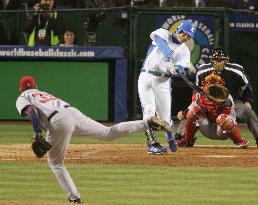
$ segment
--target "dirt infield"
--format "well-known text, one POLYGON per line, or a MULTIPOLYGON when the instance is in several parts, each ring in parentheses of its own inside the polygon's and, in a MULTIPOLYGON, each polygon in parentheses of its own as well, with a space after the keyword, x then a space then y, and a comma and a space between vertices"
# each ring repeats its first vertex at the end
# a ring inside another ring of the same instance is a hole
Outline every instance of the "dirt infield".
MULTIPOLYGON (((65 162, 68 163, 86 163, 109 164, 146 165, 156 166, 155 165, 179 167, 258 167, 258 149, 254 148, 243 149, 239 149, 235 147, 217 147, 211 146, 188 148, 179 148, 176 153, 169 152, 168 154, 162 155, 151 156, 147 154, 145 145, 134 145, 132 144, 128 145, 119 144, 114 145, 92 144, 81 144, 79 145, 71 144, 67 150, 65 162)), ((0 161, 29 161, 39 163, 46 162, 46 156, 42 159, 37 159, 33 154, 30 145, 0 145, 0 161)))
MULTIPOLYGON (((254 148, 250 148, 242 150, 235 147, 216 147, 212 146, 188 148, 179 148, 175 154, 170 152, 167 154, 158 156, 151 156, 147 154, 145 145, 132 145, 134 144, 126 145, 117 145, 89 144, 79 145, 71 144, 68 149, 65 159, 66 163, 87 163, 108 164, 112 165, 117 164, 133 165, 162 166, 185 167, 258 167, 258 149, 254 148)), ((0 162, 8 161, 15 162, 22 162, 45 163, 48 158, 37 159, 33 154, 30 145, 23 144, 21 145, 0 145, 0 162)), ((0 205, 64 205, 69 203, 30 202, 18 201, 0 201, 0 205)), ((90 205, 98 205, 96 204, 87 204, 90 205)))

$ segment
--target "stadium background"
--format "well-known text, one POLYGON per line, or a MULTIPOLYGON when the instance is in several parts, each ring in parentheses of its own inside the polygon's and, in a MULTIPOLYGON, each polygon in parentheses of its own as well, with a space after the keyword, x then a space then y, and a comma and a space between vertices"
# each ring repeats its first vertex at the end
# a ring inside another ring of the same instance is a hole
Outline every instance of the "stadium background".
MULTIPOLYGON (((229 54, 231 61, 243 65, 252 83, 256 103, 258 101, 257 84, 255 77, 256 73, 257 44, 258 38, 257 28, 249 29, 251 28, 234 29, 230 28, 230 23, 232 15, 239 14, 245 16, 246 20, 258 18, 255 13, 245 12, 238 12, 225 8, 206 8, 202 9, 192 8, 158 8, 130 7, 122 7, 118 8, 108 8, 69 10, 60 10, 64 18, 65 22, 73 26, 76 32, 77 44, 81 46, 95 46, 103 48, 110 46, 116 46, 124 48, 123 57, 128 60, 126 75, 127 79, 124 87, 127 91, 124 95, 124 100, 126 117, 121 119, 135 119, 141 117, 141 110, 138 98, 137 87, 137 81, 141 65, 145 57, 146 50, 150 42, 149 36, 150 32, 157 28, 159 24, 157 19, 172 16, 185 16, 185 18, 212 18, 214 22, 212 34, 214 37, 214 41, 212 45, 208 45, 209 49, 219 46, 224 48, 229 54), (93 25, 89 26, 89 18, 93 21, 93 25)), ((58 86, 58 96, 63 96, 68 100, 72 100, 74 104, 95 119, 101 121, 120 121, 115 119, 114 115, 114 75, 117 75, 114 71, 114 59, 105 58, 101 59, 97 58, 86 58, 75 62, 74 60, 61 60, 63 64, 73 71, 68 72, 64 72, 57 67, 56 72, 51 72, 43 73, 44 69, 48 69, 53 70, 52 61, 47 60, 43 63, 36 63, 37 58, 23 59, 1 58, 0 64, 1 66, 1 80, 2 84, 7 86, 1 86, 0 91, 2 94, 6 94, 8 84, 17 85, 17 80, 21 75, 27 73, 26 68, 30 67, 37 78, 41 78, 44 83, 40 86, 43 88, 54 88, 56 84, 64 86, 58 86), (88 79, 81 79, 81 84, 69 83, 69 85, 62 82, 70 78, 71 72, 76 76, 88 76, 88 79), (68 97, 68 87, 76 91, 76 87, 83 87, 83 91, 78 89, 79 94, 68 97), (92 92, 95 82, 97 85, 100 81, 107 90, 95 86, 96 90, 92 92), (58 75, 58 73, 63 73, 54 81, 48 80, 49 76, 58 75), (97 103, 88 103, 88 99, 96 99, 97 103), (19 69, 19 60, 25 63, 19 69), (103 114, 99 113, 101 106, 103 109, 103 114), (94 71, 95 67, 99 68, 94 71), (93 86, 87 86, 89 84, 93 86)), ((15 44, 26 45, 26 37, 23 30, 26 19, 32 14, 28 11, 18 10, 20 11, 1 12, 0 18, 7 31, 8 35, 16 40, 10 43, 15 44)), ((180 79, 175 79, 173 86, 173 100, 172 104, 173 116, 180 110, 184 109, 190 103, 191 89, 180 79)), ((0 103, 0 115, 2 120, 16 119, 20 119, 15 110, 13 101, 20 92, 17 90, 14 92, 10 92, 8 97, 2 97, 0 103), (13 104, 13 106, 6 108, 6 104, 13 104)), ((255 102, 253 110, 258 111, 258 106, 255 102)), ((207 58, 202 62, 208 62, 207 58)), ((197 44, 202 42, 194 42, 197 44)))
MULTIPOLYGON (((157 8, 126 7, 122 8, 95 9, 60 11, 76 30, 78 44, 82 46, 82 50, 105 50, 109 48, 119 50, 120 54, 110 57, 111 52, 106 53, 103 58, 92 58, 60 59, 28 57, 15 57, 1 56, 0 67, 1 94, 0 103, 0 139, 0 204, 28 205, 57 204, 67 204, 67 199, 50 170, 46 162, 47 158, 37 159, 31 149, 31 138, 33 131, 29 122, 16 122, 3 120, 20 119, 15 107, 15 100, 19 94, 18 81, 22 74, 31 74, 36 77, 40 88, 45 89, 67 100, 95 119, 102 121, 112 121, 116 119, 115 112, 117 104, 125 107, 127 111, 120 109, 127 119, 133 119, 141 117, 137 91, 137 80, 141 65, 146 53, 147 46, 150 42, 149 33, 158 26, 160 22, 170 16, 184 15, 194 17, 209 17, 214 24, 214 46, 223 46, 229 53, 232 60, 245 66, 253 85, 256 103, 254 107, 257 113, 257 84, 256 79, 257 39, 257 28, 245 28, 241 31, 229 28, 229 17, 233 14, 246 15, 252 19, 256 19, 256 13, 232 11, 224 8, 206 8, 202 9, 188 8, 157 8), (92 30, 86 29, 89 16, 96 23, 92 30), (124 89, 118 91, 123 96, 117 95, 116 87, 124 89), (117 61, 125 63, 117 67, 117 61)), ((147 154, 144 133, 139 132, 113 142, 106 142, 79 136, 73 137, 65 159, 66 166, 71 173, 77 185, 83 199, 90 205, 102 204, 119 205, 153 204, 158 205, 163 204, 220 205, 250 205, 257 204, 258 174, 258 156, 255 141, 246 127, 241 126, 241 132, 250 143, 250 148, 244 150, 236 148, 230 140, 210 140, 197 133, 197 140, 194 148, 180 148, 177 153, 170 153, 160 156, 151 156, 147 154)), ((0 38, 1 43, 0 52, 5 49, 22 48, 26 49, 23 30, 25 20, 31 12, 22 11, 0 11, 0 23, 5 26, 8 37, 8 42, 0 38)), ((173 116, 179 109, 184 109, 190 100, 191 90, 179 79, 175 79, 173 95, 173 116)), ((166 145, 163 133, 159 131, 158 136, 162 143, 166 145)), ((221 6, 227 0, 209 0, 209 2, 219 2, 221 6)), ((190 0, 182 0, 179 2, 190 2, 190 0)), ((196 61, 196 52, 192 59, 196 61)))

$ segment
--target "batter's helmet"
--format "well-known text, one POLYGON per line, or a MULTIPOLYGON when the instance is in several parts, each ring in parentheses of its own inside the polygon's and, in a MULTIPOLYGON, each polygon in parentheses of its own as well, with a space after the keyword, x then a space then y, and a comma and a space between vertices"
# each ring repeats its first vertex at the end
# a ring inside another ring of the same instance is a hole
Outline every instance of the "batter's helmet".
POLYGON ((212 50, 209 56, 210 61, 211 60, 214 60, 219 59, 227 61, 229 60, 229 58, 227 54, 223 49, 219 48, 216 48, 212 50))
POLYGON ((33 77, 29 76, 23 76, 20 80, 20 91, 24 91, 28 89, 33 89, 37 87, 36 84, 36 82, 33 77))
POLYGON ((177 27, 176 32, 177 33, 183 32, 185 33, 193 38, 196 30, 195 24, 194 26, 193 23, 189 20, 185 20, 177 27))

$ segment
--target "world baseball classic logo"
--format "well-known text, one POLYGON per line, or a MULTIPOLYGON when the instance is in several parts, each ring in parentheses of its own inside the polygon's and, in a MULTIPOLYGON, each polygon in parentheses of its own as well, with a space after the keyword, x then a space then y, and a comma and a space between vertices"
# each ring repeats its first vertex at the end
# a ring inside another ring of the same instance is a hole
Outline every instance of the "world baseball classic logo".
POLYGON ((214 48, 214 39, 215 21, 214 17, 210 16, 193 16, 177 15, 173 15, 165 18, 163 18, 163 22, 161 26, 163 28, 168 30, 172 33, 174 33, 175 32, 177 27, 181 24, 183 20, 188 19, 192 20, 192 21, 196 27, 196 31, 194 39, 192 39, 185 44, 189 47, 189 48, 191 52, 191 60, 192 64, 198 67, 200 65, 204 63, 208 63, 209 59, 209 55, 210 51, 214 48))

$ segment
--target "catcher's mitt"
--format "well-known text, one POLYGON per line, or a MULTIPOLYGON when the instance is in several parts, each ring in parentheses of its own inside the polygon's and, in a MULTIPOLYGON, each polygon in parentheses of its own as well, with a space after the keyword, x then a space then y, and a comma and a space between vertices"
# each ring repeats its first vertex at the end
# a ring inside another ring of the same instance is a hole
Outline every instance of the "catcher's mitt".
POLYGON ((47 152, 47 151, 51 149, 52 145, 47 142, 42 135, 38 133, 39 134, 35 134, 35 135, 32 139, 32 149, 36 156, 39 158, 43 157, 47 152))
POLYGON ((227 99, 229 95, 229 92, 227 88, 221 85, 215 84, 213 85, 208 86, 207 90, 205 92, 206 96, 211 100, 215 102, 225 102, 227 99))

